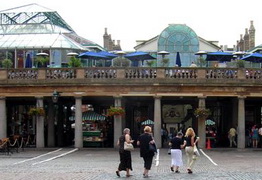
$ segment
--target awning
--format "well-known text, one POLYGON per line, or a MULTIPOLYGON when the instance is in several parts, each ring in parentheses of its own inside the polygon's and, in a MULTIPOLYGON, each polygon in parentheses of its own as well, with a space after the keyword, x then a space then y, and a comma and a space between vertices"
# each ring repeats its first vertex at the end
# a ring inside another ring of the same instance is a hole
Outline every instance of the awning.
POLYGON ((154 123, 155 122, 149 119, 144 121, 140 124, 143 125, 153 125, 154 123))
MULTIPOLYGON (((89 120, 94 121, 104 121, 106 118, 106 116, 99 114, 93 111, 85 111, 87 112, 83 112, 82 115, 82 120, 85 121, 89 120)), ((73 116, 69 117, 70 122, 71 121, 74 121, 75 120, 75 116, 73 116)))

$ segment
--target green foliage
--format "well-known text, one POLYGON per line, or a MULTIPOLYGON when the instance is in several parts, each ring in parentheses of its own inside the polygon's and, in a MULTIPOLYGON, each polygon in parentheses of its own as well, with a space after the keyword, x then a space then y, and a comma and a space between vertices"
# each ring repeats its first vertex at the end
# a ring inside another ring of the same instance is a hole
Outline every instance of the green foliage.
POLYGON ((38 66, 39 64, 43 66, 44 65, 48 62, 49 62, 49 57, 45 57, 47 56, 43 57, 45 56, 37 56, 35 60, 35 61, 37 64, 38 66))
POLYGON ((169 58, 164 58, 163 60, 162 58, 162 62, 163 66, 167 66, 169 62, 169 58))
POLYGON ((117 57, 113 59, 113 66, 116 67, 130 67, 131 65, 131 61, 126 58, 122 57, 117 57))
POLYGON ((201 108, 197 108, 194 112, 194 114, 196 117, 203 118, 207 118, 211 113, 209 109, 201 108))
POLYGON ((68 66, 71 67, 82 67, 82 64, 80 59, 75 57, 71 57, 69 63, 68 61, 68 66))
POLYGON ((45 115, 45 111, 42 107, 38 107, 36 108, 30 108, 29 112, 27 113, 31 116, 44 116, 45 115))
POLYGON ((122 107, 113 107, 111 106, 107 111, 107 115, 110 116, 118 115, 122 115, 126 112, 125 111, 122 107))
POLYGON ((146 61, 146 64, 150 67, 154 67, 156 63, 157 62, 152 60, 150 61, 146 61))
POLYGON ((197 58, 197 63, 196 63, 198 67, 205 67, 207 63, 205 59, 201 56, 197 58))
POLYGON ((240 59, 236 60, 236 66, 239 68, 244 68, 245 66, 245 61, 240 59))
POLYGON ((7 69, 12 68, 13 64, 12 60, 8 59, 4 59, 2 62, 2 67, 7 69))

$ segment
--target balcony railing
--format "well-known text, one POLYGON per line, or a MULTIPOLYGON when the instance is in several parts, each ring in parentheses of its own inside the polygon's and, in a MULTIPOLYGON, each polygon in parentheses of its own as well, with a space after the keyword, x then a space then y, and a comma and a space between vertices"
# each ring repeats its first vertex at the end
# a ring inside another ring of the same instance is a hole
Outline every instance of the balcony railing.
MULTIPOLYGON (((126 80, 138 82, 139 80, 146 79, 150 80, 149 82, 159 81, 160 82, 164 79, 171 83, 176 81, 180 82, 183 81, 184 83, 191 82, 197 82, 211 79, 222 80, 222 81, 229 80, 232 82, 236 81, 237 82, 245 80, 246 83, 260 82, 262 78, 262 69, 257 69, 220 68, 186 68, 182 67, 166 68, 148 68, 141 67, 136 68, 132 67, 131 68, 97 67, 93 67, 91 68, 60 68, 26 69, 0 69, 0 81, 3 83, 15 82, 18 83, 22 81, 24 82, 29 80, 32 84, 36 79, 38 83, 42 80, 47 84, 49 80, 51 81, 58 80, 62 80, 69 83, 74 82, 73 80, 84 80, 89 81, 96 82, 96 79, 100 79, 99 82, 104 82, 100 80, 126 80)), ((212 81, 207 81, 210 83, 212 81)))

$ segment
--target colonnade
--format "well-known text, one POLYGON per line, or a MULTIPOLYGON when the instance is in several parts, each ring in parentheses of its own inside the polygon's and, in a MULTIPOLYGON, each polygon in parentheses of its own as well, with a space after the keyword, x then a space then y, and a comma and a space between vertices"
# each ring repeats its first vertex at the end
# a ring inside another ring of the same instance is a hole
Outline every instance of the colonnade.
MULTIPOLYGON (((75 96, 75 140, 75 148, 83 148, 82 118, 82 98, 84 97, 80 96, 75 96)), ((238 148, 245 148, 245 97, 240 96, 238 99, 238 105, 237 109, 238 113, 238 148)), ((154 138, 157 144, 160 148, 161 142, 161 96, 154 96, 154 138)), ((0 138, 3 138, 7 136, 7 121, 6 110, 7 112, 6 103, 6 97, 0 97, 0 138)), ((36 148, 44 148, 44 117, 39 116, 36 122, 37 131, 36 132, 36 148)), ((119 137, 122 133, 125 123, 122 116, 118 116, 114 118, 114 147, 116 147, 116 143, 119 137)), ((54 146, 54 127, 52 127, 52 122, 54 122, 53 115, 53 111, 49 110, 48 114, 49 118, 48 123, 48 146, 54 146)), ((200 138, 199 147, 201 148, 205 148, 205 142, 206 137, 205 126, 205 120, 198 120, 198 132, 196 132, 200 138)), ((198 105, 201 109, 206 107, 206 97, 201 95, 198 99, 198 105)), ((119 96, 114 97, 114 102, 115 106, 123 107, 125 106, 122 102, 122 98, 123 97, 119 96)), ((43 97, 36 97, 36 107, 43 107, 43 97)), ((53 106, 53 102, 48 105, 53 106)), ((52 107, 48 109, 53 109, 52 107)))

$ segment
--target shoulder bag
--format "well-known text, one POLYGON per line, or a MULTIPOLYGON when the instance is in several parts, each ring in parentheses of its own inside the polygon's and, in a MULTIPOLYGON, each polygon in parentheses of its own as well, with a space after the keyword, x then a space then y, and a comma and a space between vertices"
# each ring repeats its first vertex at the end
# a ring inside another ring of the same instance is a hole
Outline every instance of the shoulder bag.
POLYGON ((124 150, 129 151, 135 150, 134 149, 134 147, 132 143, 127 143, 125 140, 124 145, 124 150))

